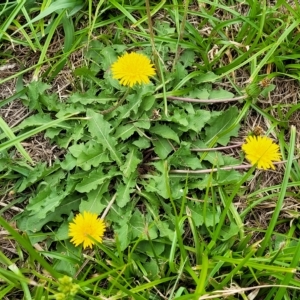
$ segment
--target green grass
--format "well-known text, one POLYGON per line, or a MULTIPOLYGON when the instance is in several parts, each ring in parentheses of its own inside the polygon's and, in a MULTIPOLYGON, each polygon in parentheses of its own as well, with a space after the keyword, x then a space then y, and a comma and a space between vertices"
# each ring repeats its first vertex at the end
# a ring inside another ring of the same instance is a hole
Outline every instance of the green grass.
POLYGON ((300 299, 299 264, 299 198, 300 172, 297 160, 298 151, 296 128, 289 123, 299 109, 300 105, 289 100, 268 102, 281 79, 299 79, 299 25, 300 21, 299 4, 279 1, 272 6, 265 1, 142 1, 138 0, 80 1, 45 1, 8 1, 0 6, 0 67, 0 85, 9 87, 12 92, 3 96, 0 107, 3 111, 15 103, 27 107, 31 115, 12 128, 8 114, 2 113, 0 120, 0 195, 2 200, 0 225, 5 233, 0 243, 15 248, 12 252, 0 247, 0 299, 255 299, 285 299, 300 299), (265 132, 279 144, 283 161, 274 172, 257 170, 255 166, 237 169, 245 160, 240 147, 232 152, 214 149, 231 145, 234 139, 242 142, 250 129, 248 124, 257 119, 265 132), (111 64, 126 51, 137 51, 151 58, 157 73, 150 84, 125 88, 111 77, 111 64), (85 210, 104 216, 107 228, 103 243, 97 243, 92 252, 73 245, 68 236, 68 225, 77 213, 85 210), (50 162, 39 159, 26 143, 42 134, 51 149, 60 149, 59 157, 52 153, 50 162), (6 72, 9 64, 17 64, 13 72, 6 72), (211 100, 211 104, 196 102, 200 99, 211 100), (12 210, 15 206, 23 209, 19 214, 12 210), (171 97, 184 97, 187 101, 175 100, 171 97), (226 103, 231 98, 240 100, 226 103))

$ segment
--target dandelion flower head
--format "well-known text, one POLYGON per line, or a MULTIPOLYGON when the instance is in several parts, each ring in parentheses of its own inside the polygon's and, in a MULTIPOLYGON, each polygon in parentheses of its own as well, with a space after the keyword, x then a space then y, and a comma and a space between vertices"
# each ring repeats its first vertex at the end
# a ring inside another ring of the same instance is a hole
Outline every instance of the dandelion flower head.
POLYGON ((253 165, 257 164, 257 168, 266 170, 270 168, 275 169, 274 164, 273 166, 273 161, 280 161, 281 157, 279 150, 279 146, 272 141, 269 137, 263 136, 250 136, 246 138, 246 143, 242 144, 242 149, 245 153, 246 159, 253 165))
POLYGON ((147 56, 137 53, 134 52, 130 53, 126 53, 118 58, 118 60, 112 64, 111 68, 113 76, 113 78, 119 80, 122 85, 131 87, 136 84, 147 84, 150 82, 149 77, 155 75, 155 70, 150 60, 147 56))
POLYGON ((103 220, 98 218, 96 214, 84 211, 83 214, 78 214, 69 225, 69 236, 72 238, 71 241, 73 243, 77 246, 83 243, 83 248, 91 247, 94 243, 95 240, 100 243, 102 242, 102 238, 104 234, 106 226, 103 220), (93 241, 91 237, 94 239, 93 241))

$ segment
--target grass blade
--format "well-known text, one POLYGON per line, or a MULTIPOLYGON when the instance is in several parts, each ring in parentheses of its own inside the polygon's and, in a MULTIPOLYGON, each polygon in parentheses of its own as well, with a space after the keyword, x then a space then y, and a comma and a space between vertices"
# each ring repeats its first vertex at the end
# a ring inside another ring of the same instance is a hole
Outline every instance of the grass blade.
POLYGON ((291 133, 289 151, 287 164, 286 165, 286 169, 284 175, 283 181, 281 187, 279 196, 276 207, 273 213, 272 218, 269 225, 262 243, 257 253, 258 255, 262 255, 264 252, 267 246, 269 245, 271 236, 272 235, 277 222, 277 220, 281 210, 285 196, 287 188, 288 181, 290 176, 294 155, 295 146, 296 132, 296 128, 293 126, 291 126, 291 133))
MULTIPOLYGON (((16 139, 16 137, 10 128, 4 120, 0 117, 0 127, 8 138, 11 140, 16 139)), ((26 151, 23 146, 19 143, 15 143, 15 146, 22 156, 31 163, 33 164, 34 163, 30 156, 26 151)))

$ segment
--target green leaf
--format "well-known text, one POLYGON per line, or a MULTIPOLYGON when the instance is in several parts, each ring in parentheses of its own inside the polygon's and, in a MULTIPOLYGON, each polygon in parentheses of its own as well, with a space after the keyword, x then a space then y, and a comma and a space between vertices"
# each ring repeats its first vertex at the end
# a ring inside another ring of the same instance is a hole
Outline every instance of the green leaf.
POLYGON ((148 97, 153 95, 155 91, 155 88, 153 84, 146 84, 148 85, 143 85, 134 87, 135 91, 134 90, 135 93, 129 95, 126 99, 128 103, 120 107, 118 110, 120 114, 118 118, 121 120, 128 118, 132 115, 134 114, 136 115, 141 104, 143 100, 143 98, 148 97))
POLYGON ((78 144, 75 144, 69 147, 69 150, 72 155, 77 158, 78 158, 81 154, 86 148, 86 144, 82 143, 78 144))
POLYGON ((199 110, 196 111, 194 115, 190 114, 187 116, 188 126, 188 128, 198 133, 199 132, 201 131, 210 119, 211 117, 211 113, 208 111, 199 109, 199 110))
MULTIPOLYGON (((53 121, 50 115, 48 114, 44 114, 44 113, 42 114, 37 114, 30 116, 23 121, 17 126, 13 129, 16 130, 16 129, 19 130, 29 127, 36 126, 40 126, 48 123, 51 121, 53 121)), ((61 127, 63 128, 63 124, 61 123, 56 126, 61 127)))
POLYGON ((180 61, 184 64, 185 67, 188 67, 194 65, 195 61, 195 52, 192 50, 187 49, 186 51, 185 49, 183 53, 182 53, 180 57, 180 61))
MULTIPOLYGON (((126 206, 122 207, 121 207, 116 203, 113 205, 108 214, 106 218, 109 221, 114 222, 112 223, 117 224, 119 225, 115 227, 117 228, 123 224, 128 223, 130 218, 131 218, 132 212, 134 210, 135 202, 129 202, 126 206)), ((105 194, 104 193, 103 197, 108 204, 111 199, 111 196, 107 197, 109 196, 105 194)))
POLYGON ((173 113, 171 117, 170 116, 170 121, 175 122, 173 123, 177 123, 181 125, 182 125, 181 128, 182 131, 186 131, 188 130, 188 126, 189 124, 187 118, 187 114, 181 109, 176 107, 173 111, 173 113))
POLYGON ((154 149, 155 153, 161 158, 159 159, 165 159, 174 149, 168 140, 161 138, 157 139, 159 140, 155 140, 153 141, 154 149))
POLYGON ((187 205, 191 213, 191 214, 196 226, 201 226, 204 224, 208 227, 212 227, 219 223, 220 215, 220 211, 218 211, 212 210, 209 206, 206 210, 205 220, 203 214, 203 205, 199 203, 188 202, 187 205))
POLYGON ((238 137, 239 125, 234 128, 228 133, 224 135, 222 133, 226 130, 230 128, 234 123, 238 114, 238 109, 234 106, 223 112, 220 116, 213 118, 208 122, 210 126, 206 128, 206 140, 207 142, 215 139, 216 137, 218 143, 224 146, 227 145, 231 137, 233 136, 238 137), (217 137, 222 136, 219 138, 217 137))
MULTIPOLYGON (((84 133, 84 130, 83 125, 77 122, 70 122, 68 130, 65 132, 59 135, 54 136, 53 140, 62 148, 63 148, 67 149, 72 141, 75 142, 76 142, 81 139, 84 133)), ((47 136, 49 132, 50 131, 47 131, 47 136)))
POLYGON ((87 194, 88 199, 87 201, 83 201, 80 203, 79 210, 80 212, 87 211, 98 214, 98 215, 107 207, 107 203, 103 200, 102 195, 106 192, 108 191, 108 186, 110 182, 109 179, 102 184, 98 186, 95 190, 93 190, 87 194))
POLYGON ((208 89, 205 88, 201 89, 196 88, 191 91, 190 90, 189 97, 191 98, 204 99, 208 99, 210 94, 208 90, 208 89))
POLYGON ((138 95, 137 94, 133 94, 128 96, 127 97, 128 103, 122 106, 118 109, 120 113, 119 118, 121 122, 121 120, 129 118, 132 112, 135 114, 136 114, 140 105, 142 101, 142 98, 138 97, 138 95))
POLYGON ((270 85, 263 89, 260 94, 264 97, 268 97, 269 93, 273 91, 276 87, 276 85, 272 84, 270 84, 270 85))
POLYGON ((85 113, 86 111, 86 107, 80 104, 69 104, 64 106, 62 110, 61 108, 56 115, 57 118, 61 118, 67 116, 71 114, 85 113))
MULTIPOLYGON (((167 184, 165 176, 161 175, 156 175, 158 176, 153 176, 153 178, 155 182, 155 190, 157 194, 158 194, 165 199, 170 199, 170 195, 173 199, 178 199, 182 197, 182 193, 184 188, 184 183, 181 183, 181 179, 179 178, 175 178, 169 179, 169 181, 171 196, 167 188, 168 182, 167 184)), ((151 182, 150 180, 149 183, 151 182)), ((147 189, 148 191, 148 186, 147 189)))
POLYGON ((57 230, 55 234, 55 236, 54 240, 57 241, 65 240, 69 238, 68 234, 69 230, 69 222, 65 222, 67 221, 63 222, 57 230))
POLYGON ((165 244, 163 243, 152 241, 152 245, 154 249, 150 246, 148 241, 142 241, 138 244, 137 249, 142 253, 146 253, 148 256, 153 257, 156 255, 156 256, 160 256, 162 254, 165 249, 165 244))
POLYGON ((204 221, 202 211, 202 206, 198 203, 188 202, 187 206, 190 212, 195 225, 196 226, 198 227, 203 225, 204 223, 204 221))
MULTIPOLYGON (((62 183, 65 184, 64 178, 65 180, 66 176, 66 172, 60 168, 58 168, 58 170, 54 172, 52 172, 45 177, 43 178, 44 182, 48 184, 50 186, 56 186, 62 183)), ((71 181, 71 180, 67 179, 67 184, 72 182, 71 181)))
POLYGON ((146 114, 143 114, 139 120, 135 122, 134 123, 134 124, 137 128, 148 129, 151 127, 151 124, 149 119, 146 114))
POLYGON ((73 169, 77 164, 76 158, 74 158, 74 157, 71 153, 67 153, 65 156, 65 158, 60 164, 62 169, 65 170, 69 171, 73 169))
POLYGON ((94 167, 98 167, 101 163, 106 162, 111 162, 111 158, 110 160, 107 153, 103 151, 103 147, 98 143, 92 141, 89 143, 87 143, 83 151, 78 155, 77 160, 77 165, 81 168, 86 171, 90 170, 92 166, 94 167))
MULTIPOLYGON (((56 94, 48 94, 44 93, 39 96, 39 101, 48 111, 59 112, 63 107, 64 109, 64 104, 61 103, 58 99, 58 95, 56 94)), ((42 111, 41 113, 43 113, 42 111)))
POLYGON ((48 213, 54 211, 56 207, 60 205, 62 201, 68 194, 67 192, 62 191, 62 189, 56 188, 58 189, 51 187, 53 186, 46 186, 48 187, 42 189, 37 195, 37 196, 29 200, 29 203, 26 208, 29 211, 31 211, 30 215, 35 215, 36 219, 41 219, 45 218, 48 213))
POLYGON ((40 110, 41 108, 39 101, 39 96, 43 94, 47 89, 51 88, 51 86, 45 83, 38 81, 33 81, 27 86, 28 90, 28 99, 29 99, 27 104, 29 108, 33 110, 36 109, 40 110))
POLYGON ((90 69, 91 68, 85 67, 79 67, 74 70, 74 75, 77 76, 81 76, 90 80, 91 81, 92 81, 97 85, 101 86, 102 81, 98 78, 95 76, 95 72, 90 69))
POLYGON ((190 144, 185 142, 182 142, 179 149, 175 150, 177 151, 171 156, 169 161, 171 166, 172 165, 178 168, 187 167, 193 169, 200 169, 203 167, 202 166, 199 159, 196 155, 196 153, 191 153, 190 149, 190 144))
POLYGON ((129 147, 131 148, 129 153, 126 156, 126 160, 123 166, 120 167, 120 169, 123 173, 125 177, 129 177, 131 174, 137 170, 137 167, 142 160, 142 156, 140 152, 139 152, 137 148, 129 147))
POLYGON ((145 262, 143 265, 143 266, 147 272, 147 278, 149 278, 151 280, 157 279, 159 278, 158 274, 159 275, 160 270, 158 266, 156 261, 154 260, 149 261, 151 262, 145 262))
POLYGON ((165 199, 169 199, 170 196, 167 189, 167 185, 166 183, 165 176, 161 175, 154 176, 150 179, 147 181, 147 185, 145 187, 146 191, 149 192, 154 192, 161 196, 165 199))
POLYGON ((243 174, 235 170, 226 171, 224 170, 219 170, 217 174, 217 183, 219 184, 226 185, 231 184, 235 184, 242 179, 243 175, 243 174))
POLYGON ((149 139, 148 139, 144 137, 140 137, 140 138, 134 141, 133 144, 134 145, 139 149, 142 150, 140 149, 145 149, 150 147, 151 144, 150 143, 149 139))
POLYGON ((110 134, 112 129, 111 128, 110 124, 106 121, 104 120, 103 115, 96 113, 93 110, 89 109, 87 111, 87 115, 90 119, 90 122, 88 124, 88 129, 91 134, 104 148, 104 149, 108 149, 112 159, 114 159, 120 167, 122 164, 122 162, 120 154, 116 151, 115 146, 117 143, 116 139, 110 134))
POLYGON ((157 124, 155 126, 150 129, 150 132, 160 136, 164 138, 173 140, 177 142, 178 144, 180 143, 179 138, 176 132, 169 127, 170 126, 157 124))
MULTIPOLYGON (((74 211, 78 210, 79 204, 81 200, 81 196, 79 197, 70 196, 65 198, 55 210, 54 212, 50 212, 45 218, 41 219, 38 218, 37 215, 29 215, 29 211, 25 211, 19 219, 18 218, 17 224, 19 229, 24 231, 39 232, 43 226, 49 222, 60 222, 63 220, 61 216, 64 215, 70 215, 70 213, 73 209, 74 211)), ((45 238, 48 237, 44 233, 45 238)))
POLYGON ((52 128, 48 128, 45 133, 45 137, 51 139, 55 139, 53 138, 59 135, 59 134, 63 129, 64 128, 56 127, 50 127, 52 128))
MULTIPOLYGON (((172 73, 173 80, 173 84, 177 84, 179 82, 188 75, 187 69, 185 67, 181 62, 177 62, 175 68, 175 69, 172 73)), ((174 88, 176 89, 179 87, 177 86, 174 88)))
MULTIPOLYGON (((216 167, 232 165, 232 166, 241 164, 241 159, 236 159, 236 158, 225 155, 223 155, 219 152, 215 151, 209 151, 203 160, 208 161, 213 165, 216 167)), ((205 146, 204 144, 203 149, 205 146)), ((203 146, 203 143, 202 144, 203 146)))
POLYGON ((186 102, 179 102, 178 105, 179 105, 181 109, 180 114, 187 115, 191 114, 192 115, 196 114, 195 113, 195 108, 192 103, 186 102))
MULTIPOLYGON (((117 59, 118 58, 115 50, 113 46, 107 46, 102 49, 100 53, 102 58, 102 62, 101 63, 104 70, 108 70, 111 66, 117 59)), ((127 49, 125 48, 127 47, 123 46, 123 50, 127 49)))
POLYGON ((146 214, 145 231, 145 232, 149 234, 147 234, 147 239, 149 239, 149 237, 152 241, 155 240, 158 236, 158 231, 154 221, 153 222, 153 218, 159 219, 158 212, 152 219, 152 214, 156 208, 155 207, 152 211, 153 207, 149 208, 148 206, 148 210, 151 210, 151 214, 150 212, 146 214))
POLYGON ((144 97, 141 104, 141 109, 142 107, 143 111, 147 111, 151 109, 153 107, 156 100, 154 96, 155 95, 152 95, 144 97))
POLYGON ((30 211, 34 211, 34 212, 38 211, 43 204, 43 199, 44 199, 48 197, 52 194, 56 194, 56 191, 54 190, 48 185, 39 192, 36 196, 29 199, 29 202, 27 206, 26 205, 26 210, 30 211))
POLYGON ((174 230, 172 230, 171 231, 170 226, 167 221, 161 222, 163 221, 158 221, 157 223, 157 227, 160 233, 160 237, 167 237, 170 241, 174 241, 173 240, 175 234, 174 230))
POLYGON ((208 161, 215 167, 223 166, 224 165, 224 161, 221 153, 216 151, 211 151, 209 152, 208 152, 204 159, 206 161, 208 161))
POLYGON ((136 130, 136 126, 132 124, 127 124, 125 125, 119 126, 116 131, 115 135, 116 139, 121 138, 123 141, 127 139, 131 136, 133 135, 136 130))
POLYGON ((215 74, 212 72, 208 72, 204 74, 200 74, 202 75, 196 77, 195 79, 198 84, 200 83, 209 82, 215 82, 218 78, 219 80, 219 76, 215 74))
POLYGON ((225 90, 221 89, 217 90, 213 90, 210 92, 209 99, 223 99, 230 98, 234 97, 234 94, 225 90))
POLYGON ((105 93, 107 92, 103 91, 99 94, 100 95, 95 96, 95 91, 94 91, 91 89, 84 93, 75 93, 70 96, 67 102, 78 103, 78 102, 84 105, 95 103, 101 103, 105 104, 110 102, 115 101, 119 98, 116 97, 113 97, 105 93))
POLYGON ((239 230, 238 226, 234 223, 231 223, 230 226, 223 226, 221 231, 220 234, 221 235, 223 239, 221 240, 225 241, 238 234, 239 230))
POLYGON ((82 193, 87 193, 95 189, 100 185, 111 178, 116 174, 116 170, 112 169, 108 173, 104 174, 103 171, 102 167, 98 167, 98 168, 90 172, 89 175, 84 178, 81 182, 77 184, 75 189, 79 192, 82 193))
POLYGON ((34 169, 30 171, 28 177, 23 180, 21 185, 18 189, 18 192, 22 192, 23 191, 28 187, 37 182, 41 180, 50 174, 54 172, 59 169, 59 165, 58 164, 54 164, 52 167, 48 168, 47 167, 45 163, 40 163, 36 165, 34 169))
POLYGON ((122 251, 126 249, 130 243, 131 239, 131 231, 129 230, 129 226, 128 224, 124 224, 119 228, 114 230, 118 237, 118 240, 120 244, 120 250, 122 251))
POLYGON ((241 158, 236 158, 232 156, 224 155, 222 155, 224 161, 224 165, 240 165, 242 163, 243 159, 241 158))
POLYGON ((131 228, 132 238, 139 238, 143 236, 145 240, 147 237, 145 234, 145 222, 144 217, 141 212, 137 209, 136 208, 129 222, 131 228))
POLYGON ((117 189, 117 193, 116 202, 118 205, 118 206, 122 208, 123 207, 130 201, 131 195, 135 190, 134 188, 136 184, 136 180, 134 178, 132 174, 127 180, 125 177, 125 183, 119 183, 117 189))
POLYGON ((159 20, 155 22, 155 27, 157 31, 158 31, 160 36, 165 36, 171 34, 173 34, 175 32, 175 28, 169 24, 171 23, 164 20, 159 20))

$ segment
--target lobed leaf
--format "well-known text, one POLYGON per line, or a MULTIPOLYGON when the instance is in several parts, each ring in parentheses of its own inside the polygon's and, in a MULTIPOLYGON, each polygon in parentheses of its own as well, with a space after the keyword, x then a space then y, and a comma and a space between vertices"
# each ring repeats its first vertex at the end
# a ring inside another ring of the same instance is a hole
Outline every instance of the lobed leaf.
POLYGON ((103 167, 99 167, 96 169, 92 170, 89 174, 89 175, 82 179, 82 181, 76 185, 76 191, 77 191, 81 193, 87 193, 95 189, 100 185, 104 183, 107 180, 111 179, 117 173, 114 169, 110 170, 110 172, 106 174, 103 173, 103 167))
POLYGON ((112 130, 111 126, 108 122, 104 120, 103 115, 96 113, 93 110, 89 109, 87 111, 87 115, 90 119, 90 120, 88 124, 88 129, 91 134, 104 148, 108 150, 111 156, 111 158, 115 160, 120 167, 122 165, 122 161, 120 153, 116 151, 115 146, 117 143, 116 139, 110 134, 112 130))

